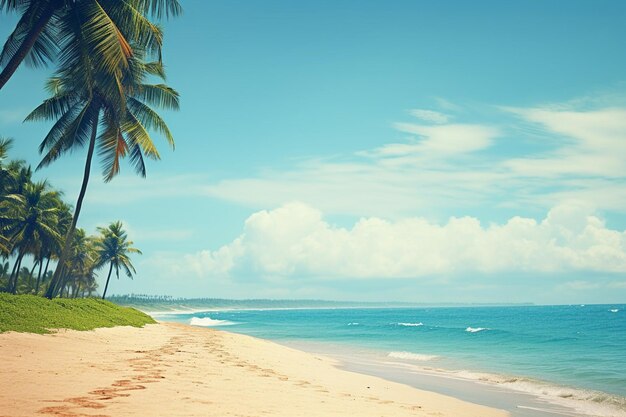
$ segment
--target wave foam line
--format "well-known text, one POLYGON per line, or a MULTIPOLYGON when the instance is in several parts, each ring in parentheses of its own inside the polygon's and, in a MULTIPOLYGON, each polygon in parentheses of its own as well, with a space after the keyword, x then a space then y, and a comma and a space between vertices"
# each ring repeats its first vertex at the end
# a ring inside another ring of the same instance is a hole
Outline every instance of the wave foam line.
POLYGON ((404 359, 408 360, 423 361, 430 361, 439 358, 439 356, 435 355, 420 354, 404 351, 391 351, 387 356, 391 358, 404 359))
POLYGON ((588 389, 562 386, 544 381, 523 377, 494 374, 463 370, 451 370, 427 368, 417 365, 409 365, 420 372, 429 373, 437 375, 474 381, 501 386, 515 391, 533 395, 551 403, 574 410, 580 414, 597 417, 626 417, 626 397, 588 389))
POLYGON ((423 324, 422 322, 414 323, 400 322, 395 324, 399 326, 410 327, 416 327, 423 326, 423 324))
POLYGON ((189 324, 193 326, 208 327, 225 326, 237 324, 237 323, 226 320, 217 320, 206 317, 202 318, 196 317, 192 317, 189 324))
POLYGON ((478 328, 468 327, 464 330, 467 332, 472 333, 482 332, 481 331, 489 330, 488 328, 476 327, 478 328))

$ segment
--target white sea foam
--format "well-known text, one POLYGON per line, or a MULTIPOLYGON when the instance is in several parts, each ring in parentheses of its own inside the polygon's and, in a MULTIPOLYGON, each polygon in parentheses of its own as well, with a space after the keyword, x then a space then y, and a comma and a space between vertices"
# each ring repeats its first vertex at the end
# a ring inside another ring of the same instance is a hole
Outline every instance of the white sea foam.
POLYGON ((548 401, 562 406, 569 407, 584 415, 608 417, 626 417, 626 398, 591 390, 572 388, 550 384, 546 382, 525 378, 520 378, 482 373, 474 373, 463 371, 463 376, 472 379, 476 379, 484 382, 497 384, 518 391, 535 395, 548 401))
POLYGON ((487 384, 492 384, 536 396, 550 403, 570 408, 583 415, 599 417, 626 417, 626 398, 620 396, 587 389, 580 389, 553 384, 543 381, 528 378, 461 370, 449 370, 424 367, 417 365, 406 365, 420 373, 437 375, 455 379, 472 380, 487 384))
POLYGON ((361 324, 357 322, 351 322, 347 324, 349 325, 347 326, 356 326, 361 324))
POLYGON ((387 356, 392 358, 412 360, 419 361, 430 361, 438 358, 439 356, 435 355, 419 354, 410 352, 402 351, 391 351, 387 356))
POLYGON ((619 309, 610 309, 609 311, 613 313, 615 313, 619 312, 619 309))
POLYGON ((212 319, 208 317, 201 318, 197 317, 192 317, 190 321, 190 325, 195 326, 208 327, 225 326, 237 324, 237 323, 226 320, 218 320, 212 319))
POLYGON ((471 327, 467 327, 465 330, 466 332, 475 333, 487 330, 489 330, 488 328, 484 328, 480 327, 475 328, 471 327))
POLYGON ((400 323, 395 323, 399 326, 412 327, 416 327, 423 326, 423 323, 421 322, 416 323, 398 322, 400 323))

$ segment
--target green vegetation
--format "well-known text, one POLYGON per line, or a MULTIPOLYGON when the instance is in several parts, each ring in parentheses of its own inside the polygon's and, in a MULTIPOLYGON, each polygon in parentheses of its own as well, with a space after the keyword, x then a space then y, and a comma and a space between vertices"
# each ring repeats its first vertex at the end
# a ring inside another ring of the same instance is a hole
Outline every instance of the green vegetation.
POLYGON ((119 272, 120 268, 124 270, 127 276, 132 279, 133 274, 136 272, 128 255, 131 253, 141 254, 141 251, 131 246, 134 242, 127 240, 126 232, 123 230, 121 222, 116 222, 111 224, 108 228, 97 228, 103 237, 96 242, 96 248, 99 260, 96 266, 99 267, 103 266, 108 262, 110 265, 102 298, 105 299, 109 281, 114 268, 118 279, 119 279, 119 272))
POLYGON ((90 330, 101 327, 110 327, 124 325, 138 327, 155 322, 152 318, 145 314, 132 308, 118 306, 110 302, 94 298, 76 299, 59 299, 49 300, 45 298, 29 295, 13 295, 0 293, 0 332, 12 331, 37 333, 42 334, 54 329, 90 330))
MULTIPOLYGON (((6 161, 12 141, 0 139, 0 259, 5 258, 0 264, 0 290, 12 293, 43 295, 49 290, 52 274, 49 270, 51 260, 58 265, 63 239, 67 234, 72 218, 69 205, 63 202, 61 193, 45 181, 32 182, 32 170, 22 161, 6 161)), ((120 267, 134 273, 129 257, 131 253, 141 254, 127 239, 122 223, 118 221, 105 228, 98 228, 98 235, 90 236, 82 229, 76 229, 71 241, 56 295, 74 298, 93 295, 98 287, 95 277, 96 271, 111 263, 118 271, 120 267)))
POLYGON ((112 223, 108 228, 99 228, 100 236, 89 236, 77 226, 90 175, 95 150, 102 161, 104 181, 109 181, 119 173, 121 160, 126 158, 141 177, 146 175, 144 158, 158 160, 160 156, 149 132, 157 132, 174 148, 174 137, 155 109, 177 110, 179 106, 178 92, 164 84, 165 72, 162 60, 163 30, 155 20, 180 14, 182 10, 178 0, 30 0, 18 1, 0 0, 0 11, 19 15, 18 22, 0 50, 0 90, 23 62, 35 66, 53 65, 54 71, 46 85, 49 97, 29 114, 27 121, 49 121, 53 124, 38 148, 43 157, 37 170, 80 148, 87 147, 83 179, 76 204, 73 208, 61 200, 61 193, 53 189, 47 181, 32 182, 32 169, 22 161, 5 162, 12 140, 0 138, 0 280, 0 291, 44 295, 48 298, 90 296, 96 291, 95 270, 109 264, 107 284, 114 268, 118 277, 121 268, 130 278, 135 271, 127 254, 139 253, 126 238, 121 222, 112 223))

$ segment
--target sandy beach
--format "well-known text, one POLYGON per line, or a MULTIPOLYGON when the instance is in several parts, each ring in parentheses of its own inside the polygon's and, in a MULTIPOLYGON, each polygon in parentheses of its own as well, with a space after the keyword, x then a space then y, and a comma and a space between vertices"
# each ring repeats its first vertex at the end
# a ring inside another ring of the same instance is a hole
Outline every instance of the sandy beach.
POLYGON ((140 329, 129 327, 106 328, 88 332, 64 331, 50 335, 8 333, 0 335, 0 355, 4 362, 0 372, 0 415, 13 417, 43 415, 71 417, 76 416, 310 416, 380 416, 501 417, 507 413, 373 377, 336 369, 331 359, 306 353, 263 340, 242 335, 172 323, 161 323, 140 329))

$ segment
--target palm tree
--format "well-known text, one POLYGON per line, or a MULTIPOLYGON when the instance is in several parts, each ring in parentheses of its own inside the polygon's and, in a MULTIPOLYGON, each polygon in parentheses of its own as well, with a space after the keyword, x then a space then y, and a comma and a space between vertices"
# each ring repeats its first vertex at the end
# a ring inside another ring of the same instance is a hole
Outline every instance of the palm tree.
POLYGON ((112 73, 127 65, 127 61, 133 54, 131 44, 136 43, 146 46, 159 57, 162 39, 160 28, 148 20, 147 14, 157 17, 181 14, 182 9, 177 0, 0 0, 0 12, 20 12, 21 16, 0 53, 0 66, 4 67, 0 75, 0 90, 24 60, 32 66, 45 66, 59 56, 61 63, 77 48, 87 48, 97 59, 98 66, 112 73), (82 35, 78 43, 72 26, 80 26, 82 35))
POLYGON ((134 243, 127 240, 127 236, 120 221, 112 223, 106 228, 99 227, 98 230, 102 236, 95 242, 96 251, 98 255, 98 259, 95 266, 99 268, 108 263, 110 264, 105 287, 101 299, 105 299, 106 294, 113 269, 115 269, 117 278, 119 279, 119 272, 122 268, 128 277, 132 279, 133 274, 136 273, 135 269, 130 260, 129 255, 133 253, 141 254, 141 251, 130 246, 134 243))
MULTIPOLYGON (((97 141, 104 168, 104 180, 109 181, 120 171, 120 160, 127 155, 139 174, 145 176, 144 156, 153 159, 161 158, 147 130, 156 130, 164 136, 173 148, 173 138, 166 124, 150 105, 168 109, 179 109, 178 92, 163 84, 149 84, 145 82, 150 75, 165 79, 163 65, 159 61, 147 63, 143 61, 147 51, 135 46, 134 54, 128 61, 128 70, 119 72, 113 77, 108 73, 98 71, 92 63, 93 57, 84 54, 76 57, 70 66, 60 69, 47 85, 52 97, 46 100, 28 116, 26 120, 55 120, 53 127, 40 145, 40 152, 46 152, 38 168, 48 165, 65 153, 88 144, 88 148, 82 184, 71 225, 68 230, 55 274, 46 294, 49 299, 56 295, 72 238, 81 209, 89 179, 93 155, 97 141)), ((81 29, 76 27, 79 36, 81 29)))
MULTIPOLYGON (((12 145, 12 139, 0 137, 0 198, 2 198, 9 192, 9 187, 13 182, 13 176, 11 170, 5 166, 5 161, 8 155, 8 153, 12 145)), ((5 234, 4 225, 0 221, 0 254, 8 256, 10 251, 9 248, 9 242, 5 234)))
POLYGON ((0 264, 0 288, 8 288, 9 268, 9 262, 7 261, 5 262, 0 264))
POLYGON ((0 137, 0 193, 4 194, 5 193, 9 183, 11 182, 11 174, 5 165, 5 161, 12 146, 13 140, 9 138, 0 137))
POLYGON ((5 225, 6 234, 13 249, 16 253, 16 260, 9 281, 9 291, 15 293, 17 289, 17 280, 23 258, 28 253, 33 251, 38 241, 57 240, 61 238, 55 228, 58 223, 57 208, 58 192, 50 190, 48 182, 42 181, 37 183, 26 183, 21 194, 15 193, 7 195, 0 203, 0 222, 5 225))
POLYGON ((82 283, 86 278, 94 269, 97 256, 95 252, 93 238, 86 235, 85 230, 78 227, 74 235, 69 257, 66 262, 65 275, 62 282, 60 294, 65 288, 68 298, 70 295, 70 287, 72 290, 71 297, 76 297, 82 285, 82 283))

